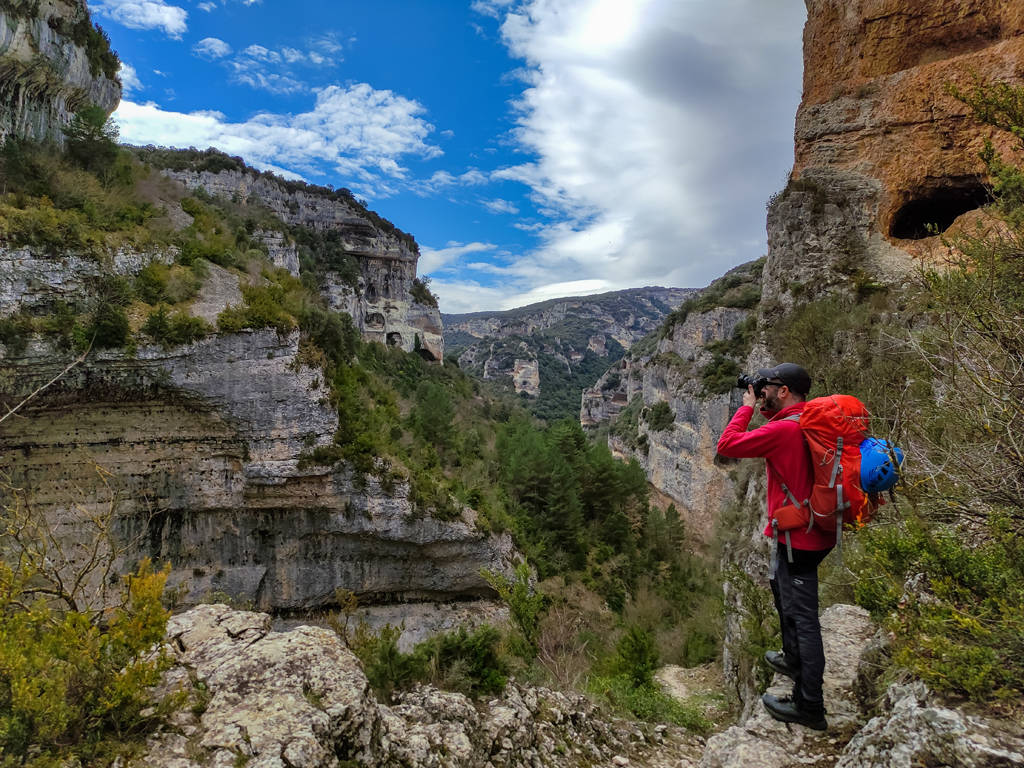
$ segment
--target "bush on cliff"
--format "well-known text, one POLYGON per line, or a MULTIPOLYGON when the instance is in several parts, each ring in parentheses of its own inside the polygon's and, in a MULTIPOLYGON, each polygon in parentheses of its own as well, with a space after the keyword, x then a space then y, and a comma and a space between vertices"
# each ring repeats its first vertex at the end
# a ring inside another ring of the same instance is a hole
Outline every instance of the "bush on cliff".
POLYGON ((98 513, 81 528, 96 546, 90 557, 80 561, 65 558, 46 522, 38 519, 25 504, 22 494, 5 478, 0 478, 0 765, 45 768, 56 765, 104 764, 140 745, 151 728, 178 703, 174 697, 153 708, 150 694, 167 662, 163 655, 152 650, 163 637, 168 614, 160 603, 168 571, 154 572, 147 561, 124 580, 120 590, 110 588, 117 580, 111 567, 118 548, 109 549, 109 515, 98 513))

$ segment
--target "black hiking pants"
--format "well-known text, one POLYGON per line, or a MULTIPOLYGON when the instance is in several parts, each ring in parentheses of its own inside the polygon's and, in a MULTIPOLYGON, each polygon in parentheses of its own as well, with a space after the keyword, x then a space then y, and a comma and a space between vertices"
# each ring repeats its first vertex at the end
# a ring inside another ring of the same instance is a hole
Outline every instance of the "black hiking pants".
POLYGON ((775 604, 780 620, 783 651, 787 660, 792 662, 798 670, 793 691, 793 701, 800 708, 813 712, 821 711, 824 706, 822 688, 825 659, 818 610, 818 567, 831 550, 813 551, 792 549, 793 562, 789 563, 784 546, 780 544, 777 569, 770 582, 775 604))

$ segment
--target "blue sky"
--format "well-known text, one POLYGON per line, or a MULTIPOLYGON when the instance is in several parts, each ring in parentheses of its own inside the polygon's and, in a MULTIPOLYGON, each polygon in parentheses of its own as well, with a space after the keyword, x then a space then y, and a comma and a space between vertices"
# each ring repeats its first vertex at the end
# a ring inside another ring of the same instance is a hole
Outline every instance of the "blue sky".
POLYGON ((421 243, 420 273, 429 275, 444 312, 504 309, 548 298, 649 285, 701 287, 733 266, 765 254, 764 201, 783 186, 792 161, 793 124, 800 93, 803 4, 795 0, 367 0, 89 0, 94 20, 104 26, 123 62, 124 97, 115 115, 126 143, 219 148, 286 176, 349 189, 421 243))

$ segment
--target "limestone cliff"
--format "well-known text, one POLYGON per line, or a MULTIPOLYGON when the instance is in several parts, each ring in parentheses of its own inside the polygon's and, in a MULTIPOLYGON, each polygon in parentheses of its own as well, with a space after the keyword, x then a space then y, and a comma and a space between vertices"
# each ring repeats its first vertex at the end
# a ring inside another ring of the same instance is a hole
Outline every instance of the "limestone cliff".
POLYGON ((611 423, 608 445, 618 457, 638 460, 663 504, 674 503, 696 540, 710 542, 721 500, 733 496, 728 477, 714 461, 714 446, 731 413, 733 384, 740 369, 737 360, 746 355, 760 283, 762 262, 755 262, 737 269, 693 296, 667 318, 661 328, 640 343, 582 394, 580 421, 586 428, 611 423), (660 404, 667 405, 670 421, 659 423, 653 419, 651 409, 660 404), (724 364, 729 374, 720 373, 724 364))
MULTIPOLYGON (((302 611, 333 602, 336 587, 354 591, 368 604, 378 600, 443 600, 491 594, 479 573, 481 567, 503 569, 513 554, 510 538, 477 532, 469 509, 464 520, 443 523, 415 510, 403 480, 385 488, 378 479, 354 477, 344 466, 300 466, 300 455, 332 441, 339 422, 320 370, 305 362, 299 352, 299 334, 261 330, 211 336, 191 344, 96 352, 26 409, 0 427, 0 462, 32 507, 74 541, 76 522, 114 503, 121 539, 131 543, 128 560, 144 556, 173 563, 172 585, 180 586, 187 605, 219 592, 277 612, 302 611)), ((58 301, 87 302, 103 274, 135 275, 151 261, 171 261, 170 254, 121 252, 108 264, 70 254, 57 258, 28 249, 0 249, 0 316, 44 311, 58 301)), ((0 345, 0 398, 12 404, 58 374, 74 355, 38 337, 22 351, 0 345)), ((238 275, 213 265, 192 313, 214 317, 238 292, 238 275)))
MULTIPOLYGON (((339 239, 339 247, 358 264, 358 275, 354 283, 329 270, 322 289, 332 309, 349 313, 365 338, 419 353, 428 359, 442 361, 444 356, 444 341, 441 317, 436 305, 422 303, 412 294, 419 250, 411 237, 382 226, 369 218, 365 209, 351 203, 343 196, 303 185, 290 184, 247 168, 243 170, 202 171, 165 169, 166 175, 183 183, 190 189, 201 189, 209 194, 242 201, 254 200, 268 208, 288 227, 302 227, 318 232, 330 232, 339 239)), ((275 250, 288 250, 288 238, 279 234, 273 237, 275 250)), ((291 261, 298 270, 297 258, 291 261)))
POLYGON ((116 58, 111 54, 105 36, 92 26, 84 0, 40 0, 34 3, 13 0, 0 6, 0 142, 10 135, 27 138, 63 140, 62 129, 80 109, 94 104, 111 113, 120 101, 121 85, 116 76, 116 58))

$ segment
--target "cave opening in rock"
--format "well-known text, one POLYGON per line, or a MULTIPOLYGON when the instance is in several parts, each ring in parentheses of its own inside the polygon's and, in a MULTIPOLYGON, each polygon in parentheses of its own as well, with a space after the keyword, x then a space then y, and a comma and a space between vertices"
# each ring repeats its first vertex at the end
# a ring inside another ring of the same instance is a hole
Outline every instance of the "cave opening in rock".
POLYGON ((912 198, 901 207, 894 217, 890 229, 890 235, 895 238, 904 239, 922 239, 945 231, 960 216, 966 212, 980 208, 992 201, 988 190, 979 180, 971 180, 926 191, 912 198))

